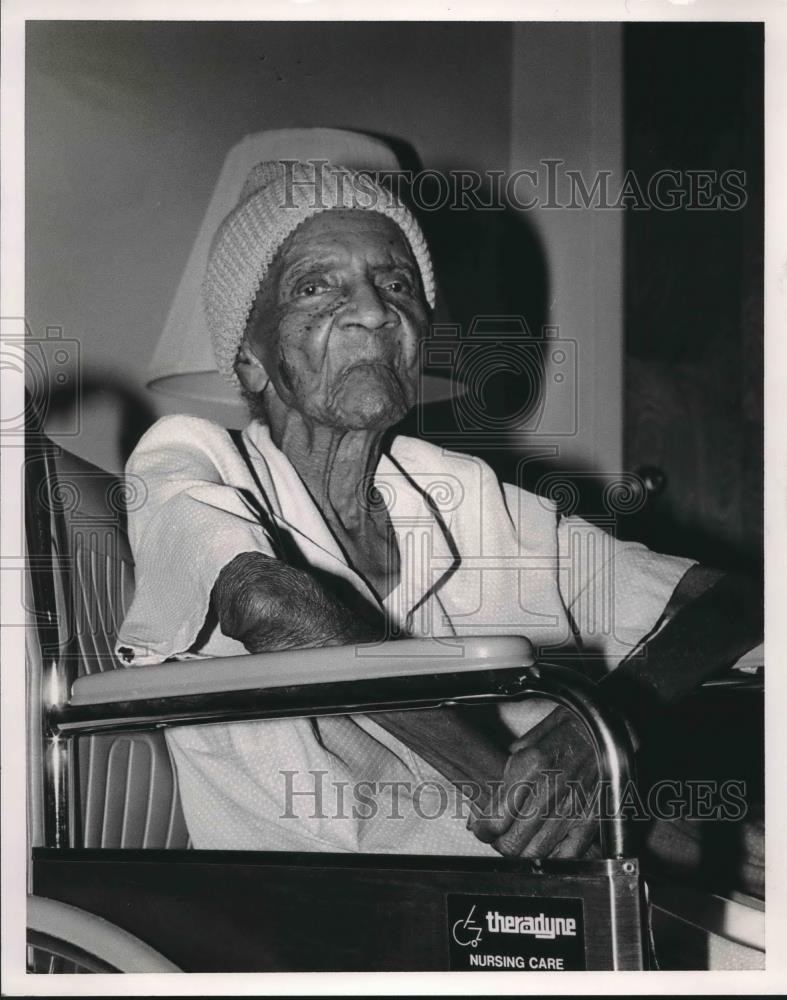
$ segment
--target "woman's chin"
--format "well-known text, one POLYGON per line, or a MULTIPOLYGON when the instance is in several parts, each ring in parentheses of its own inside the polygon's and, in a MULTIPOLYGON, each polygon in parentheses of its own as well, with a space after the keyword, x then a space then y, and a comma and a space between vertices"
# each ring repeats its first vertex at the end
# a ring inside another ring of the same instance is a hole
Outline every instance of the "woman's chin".
POLYGON ((334 399, 332 408, 336 424, 351 429, 384 429, 400 421, 411 408, 398 381, 389 369, 375 365, 353 369, 343 381, 340 391, 334 399))
POLYGON ((343 407, 335 413, 332 422, 337 427, 352 430, 383 430, 399 422, 406 415, 408 408, 404 404, 384 406, 370 404, 366 406, 362 400, 356 400, 352 407, 343 407))

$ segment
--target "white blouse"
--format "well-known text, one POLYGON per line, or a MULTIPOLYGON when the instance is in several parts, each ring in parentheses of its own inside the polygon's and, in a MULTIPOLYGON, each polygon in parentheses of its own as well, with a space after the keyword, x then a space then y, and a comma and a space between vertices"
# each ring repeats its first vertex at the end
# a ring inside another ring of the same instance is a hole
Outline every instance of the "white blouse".
MULTIPOLYGON (((547 660, 550 651, 581 651, 583 659, 612 670, 653 628, 691 560, 656 554, 637 543, 617 541, 613 524, 593 524, 574 516, 560 517, 551 501, 498 481, 491 469, 477 457, 449 452, 419 440, 399 436, 379 463, 373 480, 389 512, 400 555, 400 583, 381 605, 391 620, 417 636, 526 635, 547 660)), ((196 725, 166 731, 189 832, 196 848, 495 855, 466 829, 467 807, 452 785, 426 762, 367 716, 196 725)), ((272 442, 267 427, 255 421, 242 432, 249 465, 224 427, 198 417, 172 416, 161 419, 142 437, 126 469, 146 486, 145 500, 129 513, 129 534, 136 567, 136 593, 118 637, 116 651, 124 663, 153 664, 169 658, 242 655, 245 647, 215 629, 203 636, 212 588, 221 569, 241 552, 256 551, 278 558, 283 534, 308 564, 344 578, 375 605, 379 599, 350 565, 292 464, 272 442)), ((499 715, 513 736, 522 735, 553 708, 546 701, 501 705, 499 715)))

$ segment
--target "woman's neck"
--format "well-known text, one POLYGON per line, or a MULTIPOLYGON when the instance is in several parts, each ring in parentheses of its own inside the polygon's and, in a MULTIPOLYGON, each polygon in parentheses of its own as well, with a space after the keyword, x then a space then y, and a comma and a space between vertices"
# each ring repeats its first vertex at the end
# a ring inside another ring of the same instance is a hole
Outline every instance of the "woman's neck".
POLYGON ((267 419, 272 441, 290 460, 322 513, 330 520, 338 519, 342 527, 348 530, 358 527, 376 507, 369 493, 381 453, 384 430, 350 430, 318 425, 308 421, 298 411, 275 406, 267 408, 267 419))

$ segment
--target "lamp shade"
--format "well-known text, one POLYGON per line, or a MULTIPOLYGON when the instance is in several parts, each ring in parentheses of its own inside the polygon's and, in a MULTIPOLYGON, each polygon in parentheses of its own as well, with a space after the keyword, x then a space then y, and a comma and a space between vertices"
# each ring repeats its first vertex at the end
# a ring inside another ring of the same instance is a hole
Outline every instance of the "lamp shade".
MULTIPOLYGON (((270 130, 246 136, 229 151, 190 254, 148 371, 147 387, 170 395, 200 402, 243 407, 235 388, 221 377, 217 369, 202 303, 201 287, 206 270, 211 243, 221 223, 237 204, 246 179, 255 165, 266 160, 292 159, 305 161, 320 159, 351 168, 373 171, 397 171, 401 167, 395 153, 381 140, 353 131, 323 128, 270 130)), ((430 401, 451 395, 448 381, 427 376, 428 385, 422 386, 430 401)))

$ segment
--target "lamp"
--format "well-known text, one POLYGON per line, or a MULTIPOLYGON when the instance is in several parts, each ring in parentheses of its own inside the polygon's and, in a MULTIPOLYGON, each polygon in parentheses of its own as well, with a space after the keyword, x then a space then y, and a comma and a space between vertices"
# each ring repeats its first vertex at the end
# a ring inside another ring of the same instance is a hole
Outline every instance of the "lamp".
MULTIPOLYGON (((401 167, 394 152, 380 140, 360 133, 337 129, 314 128, 270 130, 246 136, 229 151, 190 254, 148 371, 147 386, 153 390, 181 398, 245 409, 236 391, 218 372, 213 355, 211 340, 203 310, 201 288, 212 240, 222 221, 236 205, 248 174, 255 165, 266 160, 290 159, 307 161, 321 159, 352 168, 373 171, 399 171, 401 167)), ((424 401, 433 402, 451 396, 451 386, 449 380, 426 374, 422 380, 421 393, 424 401)))

